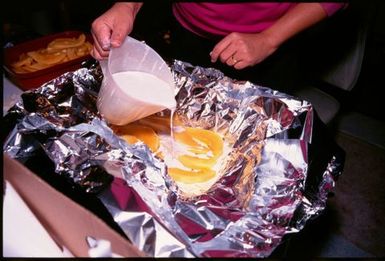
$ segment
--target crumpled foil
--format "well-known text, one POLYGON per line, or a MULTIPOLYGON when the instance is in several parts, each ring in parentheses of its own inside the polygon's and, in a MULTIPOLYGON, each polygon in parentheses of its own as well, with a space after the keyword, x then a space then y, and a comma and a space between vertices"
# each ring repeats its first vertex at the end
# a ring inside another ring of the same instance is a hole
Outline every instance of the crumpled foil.
POLYGON ((65 74, 35 90, 23 93, 22 100, 10 109, 4 119, 7 138, 2 150, 23 163, 41 148, 54 163, 56 173, 65 177, 78 188, 98 197, 130 240, 141 250, 152 257, 267 257, 281 244, 284 236, 301 230, 308 220, 319 215, 325 207, 327 198, 343 168, 343 156, 330 147, 325 155, 318 160, 308 151, 314 141, 314 114, 311 104, 274 90, 247 82, 236 81, 225 76, 218 70, 191 65, 180 61, 175 61, 171 66, 176 84, 177 113, 185 125, 215 130, 223 135, 232 145, 231 158, 222 169, 221 177, 205 194, 188 199, 181 197, 178 187, 167 174, 167 166, 142 143, 130 145, 113 133, 96 109, 96 100, 103 76, 99 67, 95 65, 65 74), (123 207, 114 195, 113 188, 119 180, 124 182, 119 185, 126 197, 126 203, 123 207), (310 163, 316 160, 318 168, 309 170, 310 163), (262 148, 259 156, 256 148, 262 148))

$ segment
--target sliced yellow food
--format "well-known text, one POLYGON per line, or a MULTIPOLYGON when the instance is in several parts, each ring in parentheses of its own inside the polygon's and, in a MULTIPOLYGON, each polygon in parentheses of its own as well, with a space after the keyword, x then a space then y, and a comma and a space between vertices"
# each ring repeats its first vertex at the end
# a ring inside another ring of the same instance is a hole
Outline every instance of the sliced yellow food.
POLYGON ((186 127, 186 132, 195 139, 196 139, 206 144, 210 149, 215 157, 217 157, 221 155, 223 151, 223 141, 221 137, 216 133, 212 131, 203 129, 195 128, 188 127, 187 129, 186 127))
POLYGON ((188 155, 182 155, 178 157, 178 160, 185 166, 192 169, 199 169, 210 168, 214 166, 217 160, 217 158, 213 157, 208 158, 204 158, 196 157, 188 155))
POLYGON ((66 55, 66 54, 61 52, 51 53, 45 53, 41 51, 32 51, 27 53, 28 57, 29 56, 39 63, 40 63, 44 65, 50 65, 58 63, 64 59, 66 55))
POLYGON ((153 129, 143 125, 141 125, 137 123, 132 123, 127 125, 119 127, 114 127, 115 132, 119 135, 124 137, 125 135, 133 136, 138 139, 145 143, 151 150, 152 152, 156 152, 159 148, 160 144, 159 138, 158 136, 153 129))
POLYGON ((35 71, 44 69, 50 67, 50 65, 42 64, 38 63, 34 63, 32 64, 23 66, 24 69, 30 72, 34 72, 35 71))
POLYGON ((54 40, 48 44, 48 48, 53 49, 61 49, 74 47, 78 47, 84 44, 86 38, 84 34, 80 34, 78 38, 74 37, 75 38, 58 38, 54 40))
MULTIPOLYGON (((177 168, 169 168, 168 173, 176 182, 191 183, 199 183, 208 181, 216 176, 215 171, 211 169, 216 163, 223 150, 223 139, 215 132, 203 129, 187 127, 181 132, 174 132, 174 137, 176 141, 187 145, 187 150, 196 155, 179 155, 178 159, 188 170, 177 168)), ((141 140, 160 158, 164 158, 164 155, 159 151, 160 143, 159 137, 155 131, 170 131, 170 118, 152 115, 130 124, 123 126, 111 126, 115 133, 125 139, 131 144, 141 140)))
POLYGON ((26 65, 30 65, 33 61, 33 60, 30 56, 26 55, 21 55, 19 61, 16 62, 11 65, 14 67, 21 67, 26 65))
POLYGON ((199 143, 192 135, 191 136, 187 130, 183 130, 185 131, 178 132, 174 132, 174 137, 176 141, 180 142, 192 147, 204 147, 208 149, 208 146, 205 144, 199 143))
POLYGON ((78 57, 76 48, 68 48, 66 51, 66 53, 70 61, 71 60, 76 59, 78 57))
POLYGON ((207 169, 201 169, 194 171, 183 170, 178 168, 168 168, 168 173, 174 181, 179 182, 191 184, 194 183, 198 183, 205 182, 215 177, 215 173, 213 170, 207 169))
MULTIPOLYGON (((13 68, 13 71, 17 73, 27 73, 32 72, 31 70, 27 70, 24 66, 22 67, 17 67, 13 68)), ((37 70, 32 70, 35 71, 37 70)))
POLYGON ((44 69, 49 67, 52 65, 37 63, 33 63, 30 65, 26 65, 26 67, 28 67, 38 70, 44 69))
POLYGON ((174 136, 177 141, 185 144, 191 147, 188 150, 194 153, 200 153, 205 154, 211 151, 215 159, 222 154, 223 150, 223 141, 221 137, 216 133, 212 131, 203 129, 187 127, 184 131, 180 132, 174 132, 174 136))
POLYGON ((126 142, 130 144, 134 144, 140 141, 139 139, 134 136, 130 135, 124 135, 120 136, 125 140, 126 140, 126 142))
POLYGON ((207 155, 210 151, 210 149, 205 147, 195 147, 191 146, 187 148, 188 151, 193 153, 196 154, 200 154, 207 155))

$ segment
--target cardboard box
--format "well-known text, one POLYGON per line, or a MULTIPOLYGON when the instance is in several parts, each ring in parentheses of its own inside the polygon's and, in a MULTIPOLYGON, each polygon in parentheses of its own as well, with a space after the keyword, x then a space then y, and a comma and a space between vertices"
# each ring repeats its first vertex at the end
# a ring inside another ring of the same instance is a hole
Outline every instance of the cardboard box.
POLYGON ((88 210, 73 201, 69 198, 52 187, 39 177, 17 161, 4 154, 3 157, 3 170, 4 178, 9 181, 51 236, 59 246, 65 246, 75 257, 88 257, 88 253, 89 247, 86 240, 87 235, 97 239, 102 239, 110 241, 113 253, 125 257, 144 257, 145 254, 132 245, 129 241, 107 225, 104 221, 88 210))

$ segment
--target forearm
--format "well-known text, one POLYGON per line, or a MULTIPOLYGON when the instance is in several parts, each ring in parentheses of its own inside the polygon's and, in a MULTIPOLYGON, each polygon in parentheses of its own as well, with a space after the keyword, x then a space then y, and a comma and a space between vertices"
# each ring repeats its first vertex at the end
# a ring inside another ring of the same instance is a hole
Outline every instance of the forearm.
POLYGON ((298 33, 308 28, 322 20, 326 18, 327 14, 323 7, 318 3, 299 3, 285 14, 270 27, 261 33, 267 37, 273 46, 278 47, 284 42, 292 37, 298 33))

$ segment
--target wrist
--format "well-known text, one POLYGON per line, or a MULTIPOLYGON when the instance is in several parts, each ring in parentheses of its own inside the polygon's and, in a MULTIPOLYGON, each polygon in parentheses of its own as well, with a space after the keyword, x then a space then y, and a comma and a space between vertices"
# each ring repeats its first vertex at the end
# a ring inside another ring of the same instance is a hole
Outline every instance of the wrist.
POLYGON ((273 48, 277 49, 284 41, 281 36, 280 38, 279 35, 274 32, 268 29, 260 33, 260 36, 262 36, 268 44, 270 46, 273 48))

